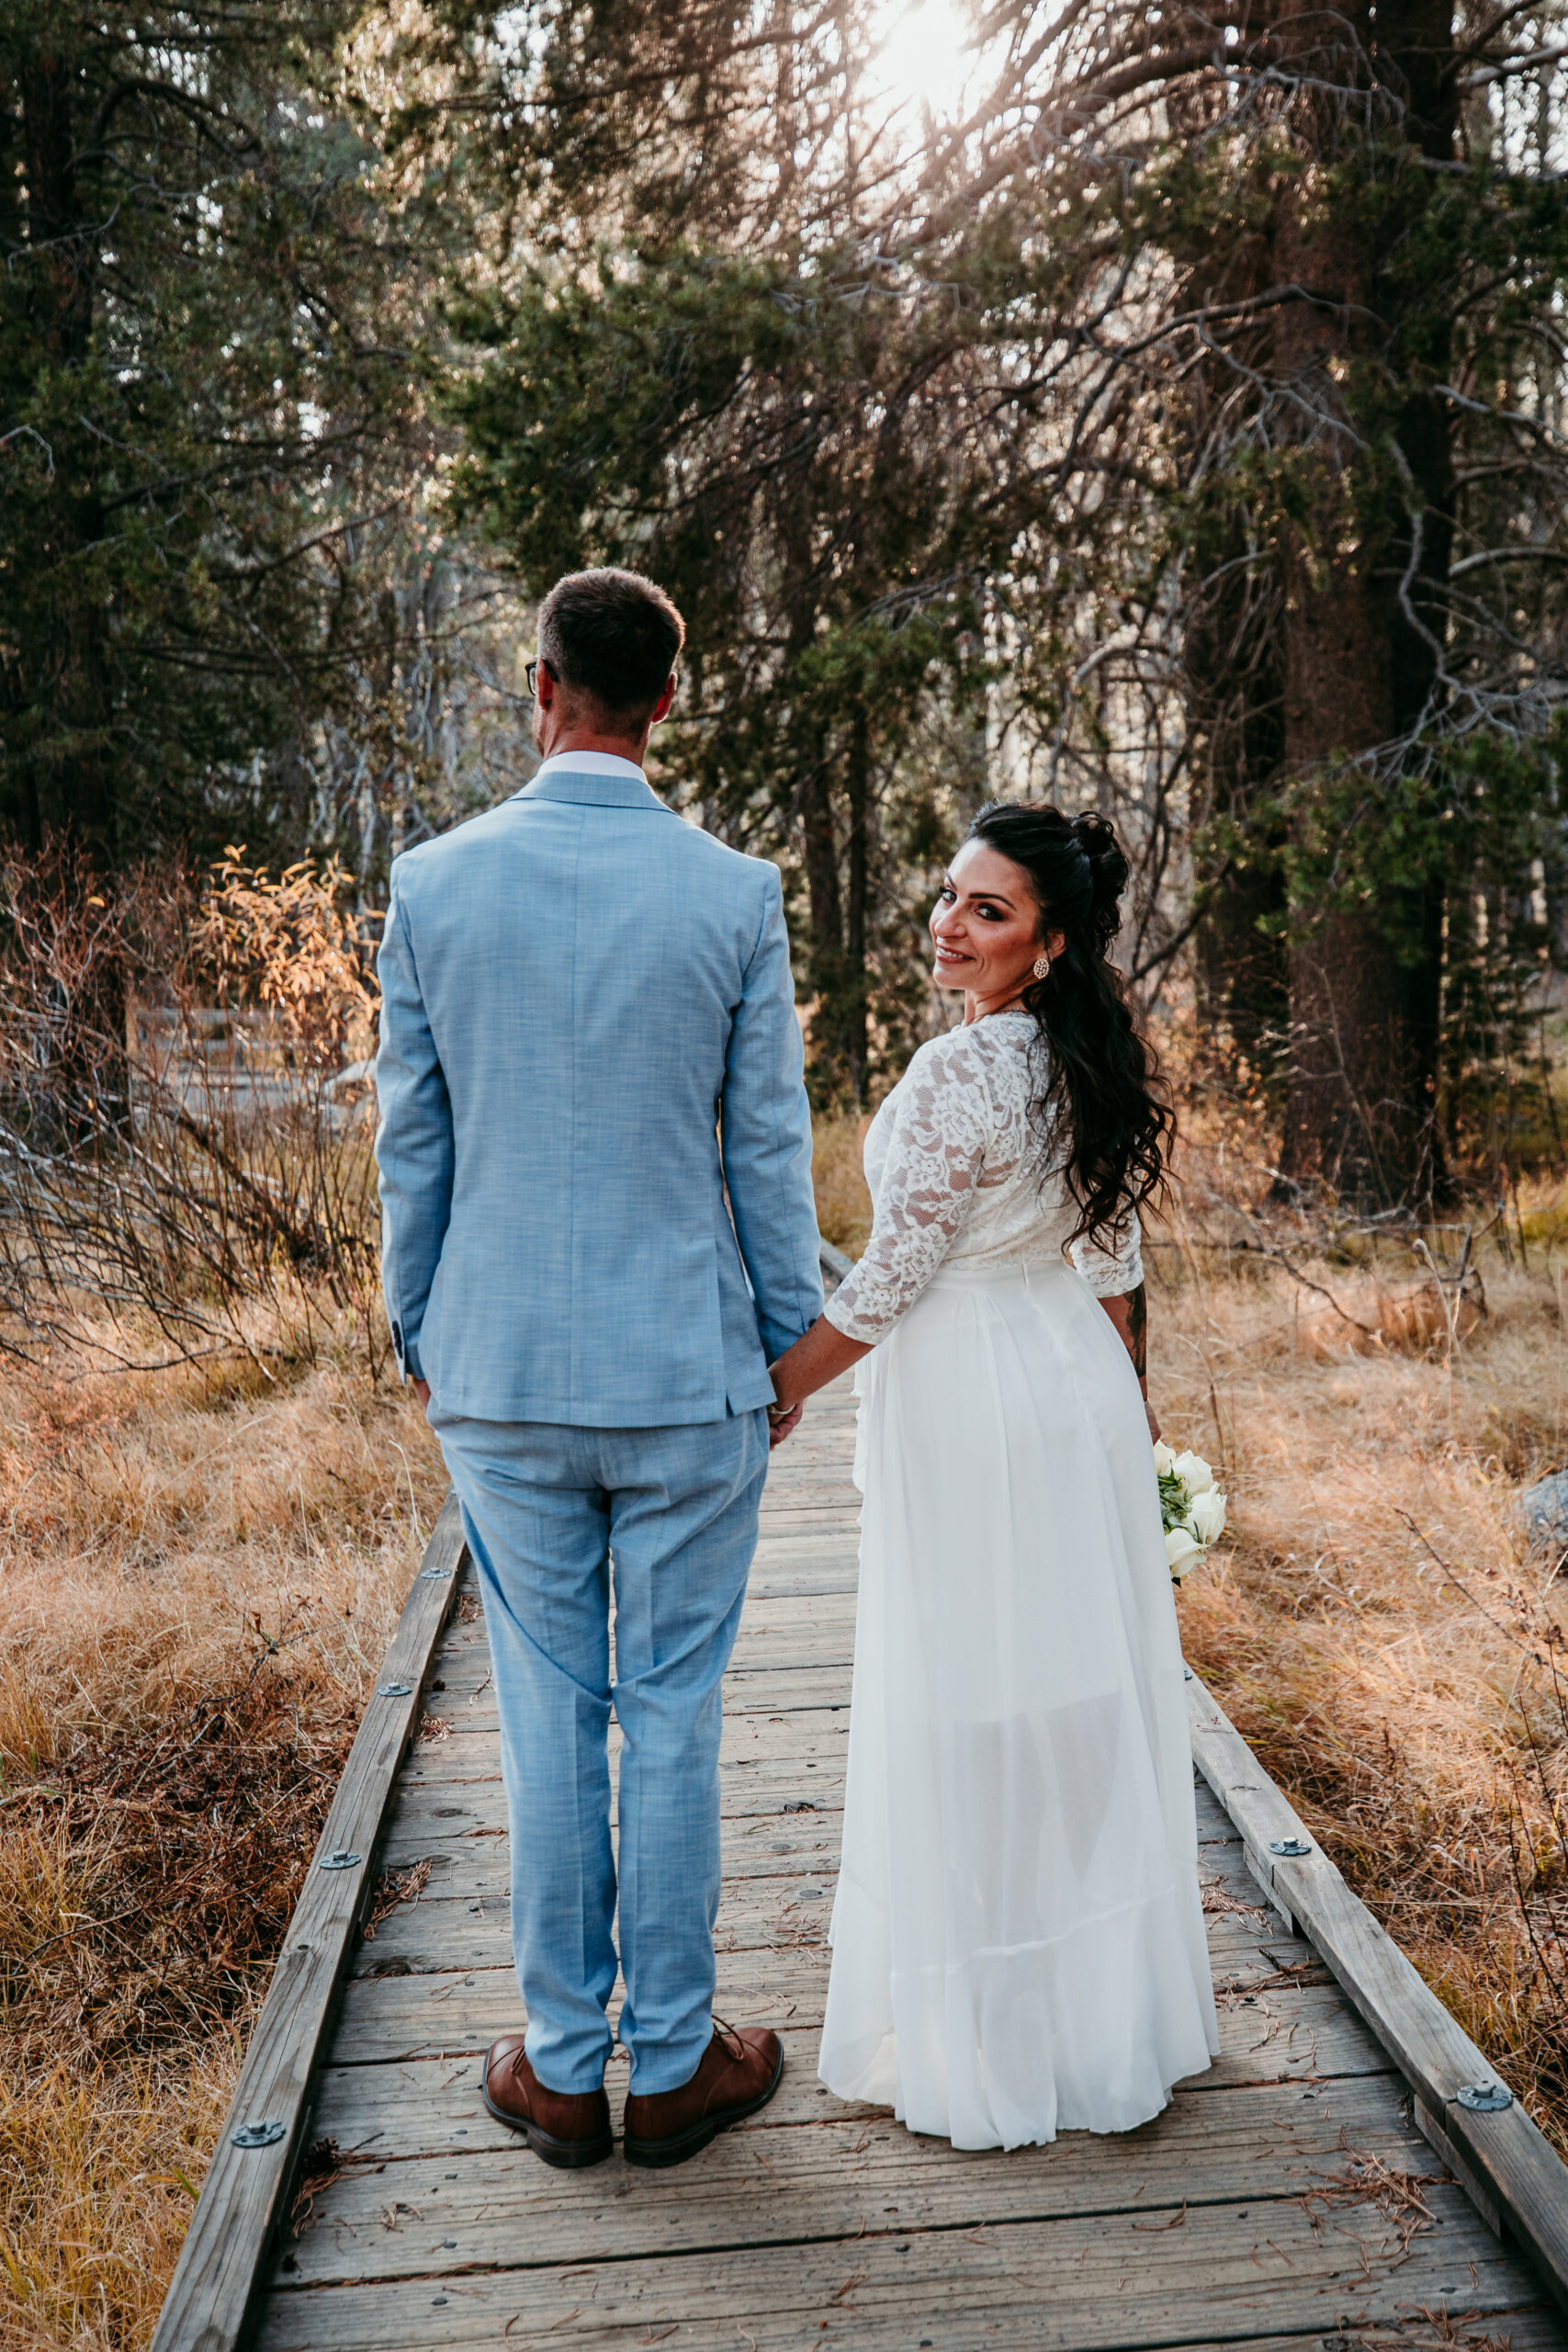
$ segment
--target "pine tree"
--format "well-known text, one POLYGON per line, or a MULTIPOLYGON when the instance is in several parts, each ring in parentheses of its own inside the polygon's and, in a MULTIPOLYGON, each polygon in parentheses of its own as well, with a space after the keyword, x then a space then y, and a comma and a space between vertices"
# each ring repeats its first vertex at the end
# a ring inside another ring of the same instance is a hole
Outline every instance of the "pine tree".
POLYGON ((410 494, 420 435, 415 344, 423 293, 411 253, 378 198, 376 153, 350 122, 338 54, 350 13, 331 0, 186 7, 0 1, 0 829, 35 846, 48 831, 70 836, 101 865, 171 841, 221 844, 259 755, 283 764, 375 628, 354 545, 410 494))

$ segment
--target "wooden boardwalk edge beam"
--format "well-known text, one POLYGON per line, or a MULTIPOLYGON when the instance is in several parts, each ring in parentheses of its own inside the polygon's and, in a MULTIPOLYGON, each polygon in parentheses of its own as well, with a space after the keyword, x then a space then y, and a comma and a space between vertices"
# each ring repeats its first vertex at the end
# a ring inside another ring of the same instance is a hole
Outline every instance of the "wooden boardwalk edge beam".
POLYGON ((1496 2072, 1323 1852, 1200 1678, 1187 1684, 1193 1759, 1243 1839, 1248 1868, 1273 1904, 1313 1946, 1412 2087, 1415 2121, 1497 2235, 1509 2240, 1530 2260, 1558 2305, 1568 2311, 1568 2170, 1517 2099, 1495 2112, 1466 2105, 1462 2094, 1498 2085, 1496 2072), (1295 1856, 1274 1850, 1294 1841, 1306 1850, 1295 1856))
POLYGON ((243 2344, 278 2227, 282 2224, 310 2115, 317 2062, 328 2038, 375 1879, 378 1849, 399 1773, 417 1721, 431 1658, 452 1609, 466 1551, 457 1498, 449 1492, 414 1579, 355 1737, 274 1973, 154 2333, 152 2352, 230 2352, 243 2344), (255 2133, 250 2146, 235 2134, 255 2133))

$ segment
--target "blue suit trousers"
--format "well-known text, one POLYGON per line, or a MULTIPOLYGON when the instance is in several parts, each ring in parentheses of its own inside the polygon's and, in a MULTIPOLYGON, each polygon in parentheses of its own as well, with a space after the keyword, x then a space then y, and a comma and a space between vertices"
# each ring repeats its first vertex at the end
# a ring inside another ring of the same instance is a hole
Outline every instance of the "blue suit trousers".
POLYGON ((530 2060, 542 2084, 562 2094, 597 2089, 614 2041, 606 2016, 619 1960, 626 1988, 618 2033, 631 2058, 631 2089, 656 2095, 689 2081, 711 2039, 715 1926, 721 1885, 718 1768, 724 1676, 739 1622, 768 1462, 767 1418, 761 1409, 714 1422, 637 1429, 488 1421, 440 1412, 431 1414, 457 1496, 482 1594, 496 1690, 510 1829, 512 1930, 530 2060), (613 1846, 607 1734, 612 1705, 621 1728, 617 1855, 613 1846))

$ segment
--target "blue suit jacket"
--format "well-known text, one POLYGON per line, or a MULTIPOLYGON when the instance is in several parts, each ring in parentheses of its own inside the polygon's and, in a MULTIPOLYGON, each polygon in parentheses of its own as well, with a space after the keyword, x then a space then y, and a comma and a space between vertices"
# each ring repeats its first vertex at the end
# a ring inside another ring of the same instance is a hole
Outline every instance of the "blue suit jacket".
POLYGON ((822 1306, 808 1122, 779 873, 682 821, 639 777, 551 768, 498 808, 397 859, 379 961, 383 1001, 377 1069, 384 1292, 399 1363, 428 1380, 442 1409, 481 1419, 630 1428, 713 1420, 771 1402, 766 1361, 806 1331, 822 1306))

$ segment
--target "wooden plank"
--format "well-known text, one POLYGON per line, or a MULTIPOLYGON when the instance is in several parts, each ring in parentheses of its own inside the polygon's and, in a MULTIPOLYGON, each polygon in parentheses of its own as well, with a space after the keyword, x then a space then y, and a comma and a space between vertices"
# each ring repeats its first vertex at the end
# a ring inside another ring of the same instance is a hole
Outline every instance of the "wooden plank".
POLYGON ((836 1288, 852 1271, 854 1261, 819 1234, 818 1238, 819 1261, 824 1284, 836 1288))
MULTIPOLYGON (((334 2064, 387 2064, 411 2058, 482 2051, 498 2034, 517 2030, 522 2022, 520 1996, 510 1967, 469 1967, 348 1980, 333 2047, 334 2064)), ((716 2007, 733 2025, 821 2025, 827 1978, 824 1948, 795 1942, 717 1953, 716 2007)), ((1218 1927, 1210 1939, 1221 2000, 1246 2006, 1250 1996, 1319 1975, 1311 1948, 1295 1939, 1273 1942, 1228 1936, 1218 1927)))
MULTIPOLYGON (((727 1713, 722 1728, 719 1772, 763 1766, 775 1770, 844 1762, 850 1713, 847 1695, 839 1704, 727 1713)), ((499 1726, 458 1716, 439 1716, 446 1699, 438 1696, 430 1704, 446 1729, 434 1735, 421 1725, 420 1748, 426 1755, 456 1736, 458 1723, 468 1735, 490 1733, 494 1739, 499 1726)), ((618 1763, 622 1744, 621 1727, 613 1719, 608 1728, 607 1749, 613 1766, 618 1763)))
MULTIPOLYGON (((383 1978, 355 1978, 346 1983, 331 2055, 335 2065, 386 2065, 413 2059, 478 2055, 501 2033, 520 2030, 524 2016, 516 1979, 510 1968, 498 1968, 383 1978)), ((817 1958, 792 1951, 720 1956, 716 2007, 733 2023, 805 2024, 820 2028, 824 1973, 817 1958)))
MULTIPOLYGON (((850 1678, 846 1663, 833 1660, 780 1668, 732 1668, 724 1681, 725 1717, 729 1722, 815 1709, 843 1713, 850 1704, 850 1678)), ((495 1696, 488 1662, 468 1657, 442 1663, 427 1691, 427 1714, 447 1720, 452 1730, 494 1731, 498 1723, 495 1696)), ((612 1736, 618 1744, 620 1725, 612 1724, 612 1736)))
MULTIPOLYGON (((426 1793, 443 1798, 425 1827, 404 1816, 393 1853, 400 1860, 416 1852, 432 1869, 418 1896, 392 1912, 354 1962, 357 1973, 386 1973, 392 1966, 437 1969, 461 1965, 504 1965, 511 1953, 509 1922, 500 1897, 510 1883, 510 1860, 502 1792, 494 1781, 477 1791, 460 1785, 426 1793), (441 1838, 444 1814, 469 1822, 487 1816, 492 1827, 464 1832, 488 1849, 480 1863, 441 1838)), ((836 1883, 841 1816, 770 1815, 727 1825, 721 1849, 725 1882, 716 1930, 721 1948, 733 1951, 824 1934, 836 1883)), ((1215 1962, 1276 1938, 1268 1906, 1234 1894, 1235 1884, 1248 1885, 1237 1844, 1212 1851, 1204 1870, 1212 1911, 1211 1950, 1215 1962)))
POLYGON ((724 2134, 705 2154, 699 2195, 689 2179, 637 2188, 623 2165, 541 2178, 514 2148, 468 2153, 457 2166, 444 2155, 381 2158, 367 2151, 317 2198, 315 2222, 294 2244, 297 2284, 319 2286, 512 2266, 545 2267, 857 2236, 876 2229, 956 2231, 1119 2212, 1170 2214, 1179 2208, 1289 2199, 1345 2179, 1352 2154, 1414 2177, 1433 2175, 1430 2151, 1402 2113, 1402 2086, 1388 2073, 1318 2086, 1272 2086, 1182 2095, 1134 2138, 1066 2132, 1050 2147, 1015 2149, 1004 2164, 984 2163, 940 2140, 912 2143, 885 2110, 792 2124, 762 2120, 750 2130, 724 2134))
MULTIPOLYGON (((835 1665, 848 1671, 852 1665, 856 1608, 853 1593, 765 1595, 753 1588, 749 1593, 731 1660, 731 1671, 800 1665, 835 1665)), ((444 1675, 449 1667, 461 1674, 467 1666, 477 1665, 481 1678, 489 1658, 483 1624, 478 1623, 456 1627, 443 1647, 437 1671, 444 1675)))
MULTIPOLYGON (((388 1866, 401 1870, 426 1860, 431 1866, 421 1902, 468 1903, 476 1917, 488 1907, 499 1909, 510 1893, 509 1843, 502 1833, 472 1840, 412 1839, 388 1851, 388 1866)), ((760 1849, 773 1843, 773 1831, 781 1831, 780 1845, 800 1817, 773 1811, 731 1817, 721 1826, 725 1874, 737 1882, 783 1879, 823 1873, 820 1883, 830 1888, 836 1865, 840 1815, 813 1815, 821 1831, 819 1842, 778 1871, 760 1849), (760 1834, 749 1843, 743 1842, 752 1831, 760 1834)), ((1256 1970, 1249 1955, 1267 1951, 1272 1968, 1318 1968, 1321 1964, 1308 1944, 1292 1937, 1261 1907, 1247 1917, 1212 1925, 1211 1953, 1217 1969, 1244 1972, 1235 1981, 1249 1982, 1256 1970)), ((380 1929, 378 1940, 388 1950, 389 1928, 380 1929)))
MULTIPOLYGON (((679 2327, 678 2347, 787 2352, 851 2336, 859 2352, 935 2345, 949 2352, 987 2345, 1019 2352, 1118 2352, 1257 2335, 1337 2335, 1429 2312, 1509 2313, 1521 2306, 1519 2273, 1458 2190, 1442 2184, 1424 2191, 1438 2226, 1411 2240, 1371 2202, 1334 2211, 1319 2222, 1292 2197, 1172 2211, 1130 2212, 960 2231, 896 2233, 902 2216, 877 2215, 863 2238, 716 2252, 699 2261, 660 2256, 630 2260, 272 2293, 267 2301, 261 2352, 441 2352, 457 2346, 630 2347, 679 2327)), ((1015 2160, 993 2155, 968 2159, 980 2177, 998 2177, 1015 2160)), ((760 2163, 753 2186, 760 2202, 772 2187, 760 2163)), ((640 2176, 625 2180, 628 2198, 642 2194, 640 2176)))
POLYGON ((1417 2116, 1445 2160, 1451 2160, 1483 2211, 1525 2250, 1560 2306, 1568 2310, 1568 2171, 1517 2100, 1500 2113, 1472 2113, 1459 2102, 1462 2086, 1495 2083, 1497 2072, 1345 1883, 1201 1680, 1187 1684, 1194 1758, 1246 1840, 1250 1864, 1295 1918, 1375 2034, 1390 2051, 1416 2094, 1417 2116), (1300 1860, 1271 1856, 1270 1841, 1294 1838, 1311 1848, 1300 1860))
MULTIPOLYGON (((482 1871, 449 1849, 432 1854, 433 1869, 423 1886, 392 1910, 351 1962, 356 1975, 507 1964, 511 1955, 508 1889, 510 1860, 505 1839, 488 1841, 482 1871)), ((721 1849, 725 1890, 719 1917, 720 1931, 731 1949, 736 1923, 747 1917, 781 1928, 786 1924, 783 1902, 807 1883, 824 1891, 818 1917, 825 1917, 837 1877, 842 1815, 766 1815, 725 1824, 721 1849)), ((1224 1909, 1233 1899, 1227 1879, 1245 1877, 1238 1861, 1228 1871, 1206 1866, 1208 1894, 1217 1915, 1211 1920, 1210 1956, 1218 1970, 1265 1947, 1276 1956, 1294 1955, 1318 1967, 1310 1947, 1286 1936, 1262 1905, 1234 1912, 1224 1909)), ((798 1903, 787 1925, 798 1925, 798 1903)))
MULTIPOLYGON (((507 1905, 474 1894, 474 1878, 455 1871, 447 1888, 434 1872, 418 1900, 400 1905, 350 1962, 355 1974, 426 1973, 462 1968, 508 1966, 512 1954, 507 1905)), ((749 1870, 728 1871, 715 1932, 719 1952, 817 1946, 825 1948, 837 1877, 836 1841, 825 1837, 815 1851, 751 1852, 749 1870)), ((1222 1917, 1212 1923, 1210 1955, 1215 1966, 1251 1956, 1265 1940, 1265 1914, 1247 1919, 1222 1917)), ((503 1852, 492 1858, 498 1876, 506 1867, 503 1852)), ((1310 1947, 1295 1947, 1310 1959, 1310 1947)))
MULTIPOLYGON (((512 1948, 504 1892, 509 1882, 510 1863, 505 1839, 486 1859, 483 1882, 462 1871, 461 1860, 449 1854, 433 1858, 432 1874, 413 1899, 399 1904, 353 1960, 355 1973, 388 1973, 383 1963, 400 1956, 438 1951, 446 1947, 451 1931, 442 1918, 484 1920, 484 1959, 478 1946, 464 1948, 465 1964, 504 1964, 512 1948), (434 1867, 436 1858, 448 1866, 439 1871, 434 1867)), ((839 1865, 841 1816, 837 1814, 807 1817, 817 1824, 808 1835, 771 1835, 794 1828, 794 1816, 760 1816, 728 1826, 721 1847, 726 1888, 724 1918, 730 1917, 728 1890, 733 1883, 739 1906, 757 1882, 787 1888, 810 1878, 831 1893, 839 1865)), ((456 1965, 455 1958, 436 1964, 456 1965)))
MULTIPOLYGON (((382 2155, 466 2155, 482 2149, 516 2151, 516 2136, 491 2117, 481 2099, 478 2064, 442 2059, 326 2068, 321 2079, 312 2131, 334 2139, 344 2153, 369 2148, 382 2155)), ((1214 2066, 1186 2087, 1189 2095, 1275 2082, 1323 2083, 1333 2078, 1382 2074, 1394 2081, 1388 2059, 1333 1984, 1273 1990, 1250 2007, 1227 2007, 1220 2017, 1222 2052, 1214 2066)), ((780 2091, 761 2117, 739 2130, 858 2118, 886 2121, 887 2109, 834 2099, 817 2075, 820 2029, 798 2020, 783 2028, 787 2066, 780 2091)), ((624 2058, 615 2060, 606 2079, 617 2132, 627 2082, 624 2058)))
MULTIPOLYGON (((838 1810, 841 1804, 845 1774, 842 1756, 838 1758, 750 1762, 739 1758, 721 1769, 720 1796, 722 1815, 727 1818, 782 1815, 785 1805, 801 1804, 822 1810, 838 1810)), ((456 1825, 434 1841, 422 1835, 417 1823, 405 1831, 400 1826, 389 1835, 386 1860, 400 1868, 429 1852, 451 1850, 462 1834, 456 1825)), ((471 1804, 455 1808, 448 1820, 465 1829, 491 1830, 479 1809, 471 1804)), ((466 1785, 469 1800, 487 1784, 475 1781, 466 1785)), ((492 1826, 503 1826, 503 1815, 492 1826)))
MULTIPOLYGON (((512 1952, 504 1860, 494 1863, 488 1894, 475 1894, 475 1877, 455 1871, 445 1881, 434 1871, 419 1901, 400 1906, 350 1962, 355 1977, 428 1976, 510 1967, 512 1952)), ((759 1867, 749 1877, 735 1873, 723 1901, 714 1932, 719 1956, 816 1950, 825 1957, 835 1883, 836 1856, 804 1857, 786 1876, 759 1867)), ((1306 1943, 1224 1922, 1210 1933, 1210 1956, 1224 1992, 1247 1999, 1259 1977, 1295 1968, 1298 1982, 1327 1981, 1327 1975, 1306 1943)))
POLYGON ((452 1605, 465 1549, 456 1498, 449 1495, 416 1575, 378 1680, 409 1685, 405 1696, 371 1696, 343 1772, 315 1858, 288 1932, 153 2335, 152 2352, 224 2352, 243 2343, 303 2132, 311 2076, 327 2039, 374 1865, 398 1767, 412 1736, 432 1651, 452 1605), (233 2133, 250 2123, 282 2127, 273 2143, 254 2149, 236 2146, 233 2133), (359 1857, 350 1868, 323 1870, 321 1860, 341 1851, 359 1857))

